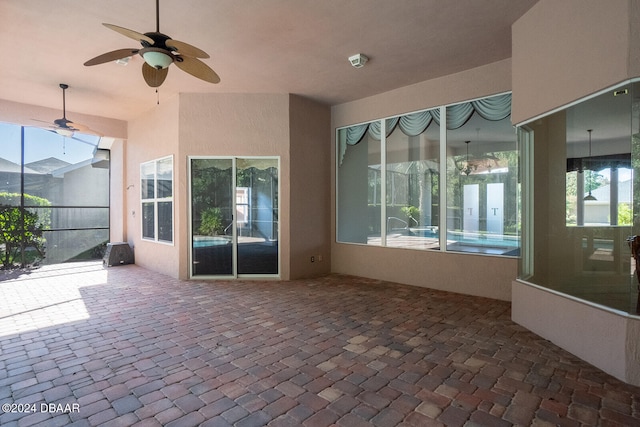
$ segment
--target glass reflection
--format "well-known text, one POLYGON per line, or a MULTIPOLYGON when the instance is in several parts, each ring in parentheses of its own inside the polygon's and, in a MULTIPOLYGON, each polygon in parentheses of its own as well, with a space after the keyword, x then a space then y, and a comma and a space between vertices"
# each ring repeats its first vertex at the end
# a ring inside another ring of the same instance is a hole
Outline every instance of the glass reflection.
POLYGON ((406 129, 401 121, 386 138, 386 246, 420 249, 439 249, 439 160, 440 126, 432 117, 430 111, 404 116, 399 120, 408 119, 415 123, 418 114, 428 114, 428 119, 419 126, 417 131, 412 132, 406 129))
POLYGON ((495 121, 487 120, 475 113, 462 127, 447 130, 447 251, 513 256, 519 256, 520 234, 517 210, 519 199, 518 168, 518 154, 516 150, 516 137, 509 117, 495 121))
POLYGON ((370 125, 366 124, 338 130, 338 176, 337 233, 338 241, 344 242, 377 245, 381 245, 381 207, 383 202, 381 198, 383 184, 381 175, 381 142, 368 131, 370 125))
POLYGON ((530 276, 520 272, 521 279, 589 301, 626 312, 638 313, 637 283, 628 238, 637 228, 633 214, 638 202, 637 187, 634 182, 637 178, 638 156, 637 143, 638 121, 632 112, 638 110, 633 100, 638 94, 638 84, 628 83, 526 125, 526 132, 534 137, 533 152, 533 178, 534 182, 533 205, 533 252, 528 256, 531 267, 530 276))
POLYGON ((238 275, 278 275, 278 229, 279 225, 278 214, 278 159, 255 159, 237 159, 236 188, 237 269, 238 275))
POLYGON ((233 221, 232 200, 232 159, 192 159, 191 163, 192 257, 192 275, 233 275, 233 256, 232 247, 233 239, 231 226, 233 221))

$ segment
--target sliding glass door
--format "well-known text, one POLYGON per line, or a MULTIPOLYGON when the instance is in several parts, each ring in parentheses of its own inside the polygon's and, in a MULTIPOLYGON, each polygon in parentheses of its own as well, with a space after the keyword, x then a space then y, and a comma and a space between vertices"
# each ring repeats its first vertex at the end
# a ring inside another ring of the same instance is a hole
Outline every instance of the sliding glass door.
POLYGON ((236 159, 236 186, 235 209, 236 213, 237 273, 241 275, 278 275, 278 159, 252 158, 252 159, 236 159))
POLYGON ((278 236, 278 158, 211 158, 190 158, 191 222, 191 276, 206 277, 275 276, 279 275, 278 236))
POLYGON ((202 158, 190 160, 191 217, 191 236, 192 276, 226 276, 234 274, 233 263, 233 203, 232 199, 233 191, 233 159, 221 159, 202 158))

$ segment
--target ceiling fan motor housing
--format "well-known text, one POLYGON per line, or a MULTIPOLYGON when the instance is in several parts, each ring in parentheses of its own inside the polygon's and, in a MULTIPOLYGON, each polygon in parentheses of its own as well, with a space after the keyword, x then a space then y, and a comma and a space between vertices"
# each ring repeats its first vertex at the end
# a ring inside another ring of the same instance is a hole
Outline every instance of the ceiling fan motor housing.
POLYGON ((174 56, 171 49, 166 46, 166 41, 170 39, 170 37, 164 34, 157 32, 151 32, 143 34, 154 40, 153 46, 144 40, 140 40, 143 47, 138 53, 142 56, 146 63, 158 70, 167 68, 174 60, 174 56))

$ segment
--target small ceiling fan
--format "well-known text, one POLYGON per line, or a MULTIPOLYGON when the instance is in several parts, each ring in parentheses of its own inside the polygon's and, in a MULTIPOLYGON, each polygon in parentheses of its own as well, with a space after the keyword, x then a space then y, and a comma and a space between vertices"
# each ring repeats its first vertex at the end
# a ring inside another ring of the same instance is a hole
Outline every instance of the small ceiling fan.
MULTIPOLYGON (((88 127, 84 125, 70 121, 66 117, 66 98, 65 93, 69 86, 61 82, 59 85, 63 92, 63 117, 55 120, 50 125, 48 130, 49 130, 65 137, 73 137, 74 133, 77 132, 93 134, 97 135, 99 134, 88 127)), ((35 121, 41 121, 40 119, 35 121)))
POLYGON ((91 66, 126 58, 139 53, 145 61, 142 66, 143 77, 148 86, 158 88, 164 81, 168 73, 168 67, 174 62, 178 68, 198 78, 211 83, 219 83, 220 79, 216 72, 197 58, 210 58, 207 53, 196 47, 174 39, 160 32, 159 27, 159 0, 156 0, 156 31, 143 34, 129 29, 110 24, 102 23, 108 28, 141 43, 142 48, 125 48, 105 53, 85 62, 84 66, 91 66))

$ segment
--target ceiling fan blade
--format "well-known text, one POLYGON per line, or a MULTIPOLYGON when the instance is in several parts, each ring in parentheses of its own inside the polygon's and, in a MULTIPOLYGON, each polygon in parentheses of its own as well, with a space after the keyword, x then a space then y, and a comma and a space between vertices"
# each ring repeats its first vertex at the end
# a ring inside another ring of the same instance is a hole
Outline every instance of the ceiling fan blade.
MULTIPOLYGON (((60 133, 55 129, 57 128, 53 128, 51 129, 42 129, 44 130, 63 137, 64 138, 72 139, 80 142, 95 148, 97 144, 86 141, 85 141, 74 136, 75 135, 73 130, 71 130, 71 134, 70 135, 65 133, 60 133)), ((97 136, 103 136, 96 133, 94 134, 97 136)), ((83 132, 82 133, 86 134, 89 132, 83 132)))
POLYGON ((69 121, 68 120, 67 127, 68 127, 81 132, 88 131, 90 130, 89 127, 81 124, 69 121))
MULTIPOLYGON (((87 126, 72 122, 68 122, 66 126, 54 126, 50 128, 50 131, 54 132, 66 137, 71 137, 78 132, 81 134, 85 134, 99 136, 104 136, 101 134, 91 129, 87 126)), ((76 137, 72 139, 77 139, 76 137)))
POLYGON ((150 37, 146 36, 146 35, 133 30, 107 23, 103 23, 104 26, 125 36, 141 42, 145 41, 150 45, 154 45, 154 40, 150 37))
POLYGON ((168 47, 173 48, 180 54, 190 57, 199 58, 208 58, 210 57, 207 53, 196 47, 186 43, 176 40, 172 39, 168 39, 165 43, 168 47))
MULTIPOLYGON (((36 122, 45 123, 49 125, 51 125, 51 122, 43 120, 35 119, 28 119, 31 121, 36 122)), ((34 126, 35 128, 35 125, 34 126)))
POLYGON ((187 56, 176 56, 174 62, 180 69, 198 78, 211 83, 220 83, 220 78, 214 70, 213 70, 203 62, 195 58, 191 58, 187 56))
MULTIPOLYGON (((104 136, 101 134, 91 129, 87 126, 72 122, 69 122, 67 126, 68 127, 63 128, 66 129, 70 130, 74 132, 78 132, 82 134, 88 134, 98 136, 104 136)), ((76 139, 78 138, 74 138, 72 139, 76 139)))
POLYGON ((160 69, 159 70, 151 66, 144 62, 142 66, 142 71, 143 77, 148 86, 153 87, 159 87, 163 83, 167 76, 168 72, 168 68, 160 69))
POLYGON ((95 148, 96 146, 97 148, 97 143, 93 143, 86 141, 83 140, 74 136, 73 136, 69 138, 80 142, 95 148))
MULTIPOLYGON (((81 134, 85 134, 97 136, 99 136, 100 137, 104 135, 84 125, 80 125, 76 123, 71 123, 71 127, 73 127, 75 132, 76 131, 81 134)), ((86 143, 88 143, 85 141, 81 141, 86 143)), ((72 139, 76 139, 78 138, 74 138, 72 139)))
POLYGON ((83 64, 86 66, 91 66, 113 61, 124 58, 132 56, 138 53, 139 49, 120 49, 106 53, 105 53, 87 61, 83 64))
POLYGON ((65 118, 64 118, 54 120, 53 124, 50 128, 55 132, 59 130, 75 132, 79 132, 85 134, 90 134, 99 136, 103 136, 101 134, 91 129, 87 126, 79 123, 73 122, 65 118))

